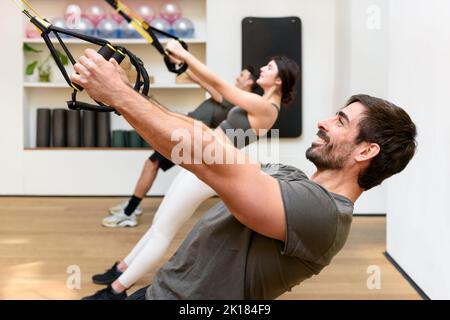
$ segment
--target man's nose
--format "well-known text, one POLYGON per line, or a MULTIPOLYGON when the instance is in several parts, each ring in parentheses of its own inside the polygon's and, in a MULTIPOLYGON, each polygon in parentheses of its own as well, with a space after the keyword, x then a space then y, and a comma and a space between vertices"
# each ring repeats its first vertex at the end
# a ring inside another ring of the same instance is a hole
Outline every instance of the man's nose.
POLYGON ((328 132, 328 120, 321 120, 323 121, 319 121, 317 125, 318 129, 322 130, 326 132, 328 132))
POLYGON ((330 124, 334 122, 336 119, 337 115, 326 119, 322 120, 318 122, 318 128, 328 132, 330 127, 330 124))

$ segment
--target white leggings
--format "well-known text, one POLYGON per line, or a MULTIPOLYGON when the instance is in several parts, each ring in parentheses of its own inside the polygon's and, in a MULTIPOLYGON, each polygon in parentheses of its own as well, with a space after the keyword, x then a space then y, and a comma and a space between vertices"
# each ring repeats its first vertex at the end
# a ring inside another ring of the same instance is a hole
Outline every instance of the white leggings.
POLYGON ((163 257, 175 235, 185 222, 192 216, 195 211, 203 201, 217 194, 213 189, 199 179, 192 173, 187 170, 182 168, 180 173, 176 176, 158 209, 154 217, 152 225, 124 260, 128 267, 127 269, 118 279, 121 284, 126 287, 130 287, 135 283, 149 270, 153 268, 163 257))

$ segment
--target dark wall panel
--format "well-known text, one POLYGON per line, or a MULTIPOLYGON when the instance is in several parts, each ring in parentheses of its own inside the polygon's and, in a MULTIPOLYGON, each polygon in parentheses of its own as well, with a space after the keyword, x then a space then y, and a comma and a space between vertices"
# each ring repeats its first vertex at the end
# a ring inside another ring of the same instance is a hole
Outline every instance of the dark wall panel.
POLYGON ((267 63, 270 57, 278 55, 285 55, 297 62, 300 68, 300 75, 296 87, 296 95, 294 100, 288 105, 283 107, 278 120, 275 124, 274 129, 279 129, 280 137, 299 137, 302 133, 302 70, 302 64, 301 45, 302 41, 301 32, 301 20, 297 17, 268 18, 252 17, 243 18, 242 25, 242 67, 249 65, 259 68, 267 63))

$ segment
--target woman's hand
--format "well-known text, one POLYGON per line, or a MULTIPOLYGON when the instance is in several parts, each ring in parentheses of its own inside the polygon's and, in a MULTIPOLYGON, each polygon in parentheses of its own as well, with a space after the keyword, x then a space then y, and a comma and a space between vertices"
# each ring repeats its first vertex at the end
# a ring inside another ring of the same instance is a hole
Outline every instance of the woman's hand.
POLYGON ((183 48, 179 41, 175 40, 171 40, 166 44, 166 49, 174 62, 177 63, 185 62, 189 54, 189 52, 183 48))
POLYGON ((105 60, 102 56, 92 49, 87 49, 84 54, 74 66, 75 73, 71 74, 71 80, 84 88, 91 98, 111 106, 114 106, 115 102, 126 92, 130 89, 127 84, 125 84, 118 69, 120 65, 105 60))

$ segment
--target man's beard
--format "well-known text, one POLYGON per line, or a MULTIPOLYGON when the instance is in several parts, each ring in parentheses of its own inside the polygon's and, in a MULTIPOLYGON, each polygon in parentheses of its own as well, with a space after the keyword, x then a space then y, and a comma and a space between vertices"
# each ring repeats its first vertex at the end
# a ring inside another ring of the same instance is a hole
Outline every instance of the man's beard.
POLYGON ((329 138, 324 131, 319 131, 317 135, 324 140, 324 144, 313 144, 306 152, 306 158, 312 162, 320 171, 325 170, 338 170, 343 168, 346 162, 350 156, 354 148, 354 144, 349 142, 343 143, 339 145, 335 145, 331 143, 329 138))

